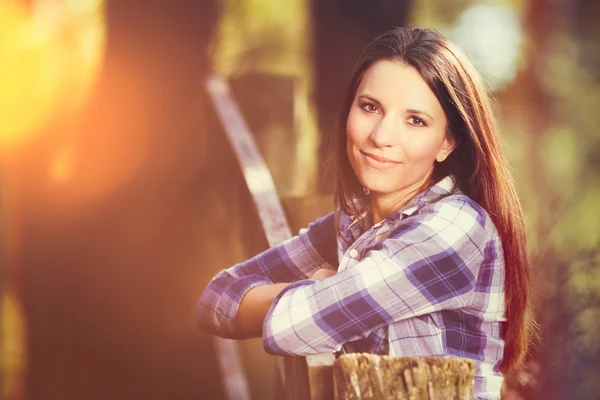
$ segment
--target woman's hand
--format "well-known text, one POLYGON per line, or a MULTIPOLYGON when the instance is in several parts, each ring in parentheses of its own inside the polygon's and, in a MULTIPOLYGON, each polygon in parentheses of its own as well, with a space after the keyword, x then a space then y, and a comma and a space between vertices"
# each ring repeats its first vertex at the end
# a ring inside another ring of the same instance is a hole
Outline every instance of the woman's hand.
POLYGON ((317 280, 322 280, 326 278, 330 277, 336 274, 338 272, 337 271, 325 268, 319 268, 315 273, 310 276, 310 279, 317 280))

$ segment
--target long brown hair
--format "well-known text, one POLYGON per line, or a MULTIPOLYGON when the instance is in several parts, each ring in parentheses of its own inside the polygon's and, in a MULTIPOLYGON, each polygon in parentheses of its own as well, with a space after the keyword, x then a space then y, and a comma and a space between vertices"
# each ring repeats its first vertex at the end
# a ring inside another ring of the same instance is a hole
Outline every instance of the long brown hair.
POLYGON ((508 163, 502 152, 488 95, 479 74, 461 51, 442 35, 435 31, 417 28, 396 28, 381 35, 367 46, 355 67, 332 141, 332 166, 335 171, 335 192, 336 224, 339 228, 339 210, 359 218, 369 207, 368 200, 350 165, 346 148, 346 121, 358 87, 365 73, 373 63, 382 59, 399 60, 417 69, 436 96, 443 108, 448 121, 448 133, 458 145, 444 162, 435 164, 430 185, 449 175, 454 175, 461 191, 482 206, 491 217, 499 233, 503 248, 505 263, 505 297, 507 320, 504 327, 505 344, 501 371, 510 372, 522 363, 534 333, 529 296, 531 281, 522 208, 516 192, 508 163))

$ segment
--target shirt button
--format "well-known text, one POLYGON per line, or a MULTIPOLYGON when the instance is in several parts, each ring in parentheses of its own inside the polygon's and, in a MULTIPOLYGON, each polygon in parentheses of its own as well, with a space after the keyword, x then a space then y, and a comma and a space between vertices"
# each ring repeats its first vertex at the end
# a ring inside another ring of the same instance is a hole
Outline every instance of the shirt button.
POLYGON ((350 256, 354 258, 358 256, 358 251, 355 249, 351 249, 350 252, 350 256))

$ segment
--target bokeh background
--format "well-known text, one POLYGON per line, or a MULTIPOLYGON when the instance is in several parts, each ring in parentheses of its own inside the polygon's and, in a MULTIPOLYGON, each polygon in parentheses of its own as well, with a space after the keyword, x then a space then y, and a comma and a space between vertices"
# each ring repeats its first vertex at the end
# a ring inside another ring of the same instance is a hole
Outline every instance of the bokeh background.
MULTIPOLYGON (((1 0, 0 15, 0 399, 223 399, 224 393, 212 338, 195 328, 195 301, 213 274, 266 248, 266 243, 237 164, 205 90, 204 81, 213 72, 227 78, 274 177, 278 192, 289 204, 316 203, 298 224, 332 208, 324 166, 336 112, 353 64, 364 45, 382 31, 401 24, 439 29, 466 51, 485 77, 494 98, 502 137, 524 207, 535 282, 535 305, 541 336, 524 369, 506 379, 503 399, 598 399, 600 391, 600 135, 600 3, 590 0, 509 0, 483 1, 435 0, 1 0)), ((239 343, 253 398, 274 398, 274 359, 264 354, 259 339, 239 343)))

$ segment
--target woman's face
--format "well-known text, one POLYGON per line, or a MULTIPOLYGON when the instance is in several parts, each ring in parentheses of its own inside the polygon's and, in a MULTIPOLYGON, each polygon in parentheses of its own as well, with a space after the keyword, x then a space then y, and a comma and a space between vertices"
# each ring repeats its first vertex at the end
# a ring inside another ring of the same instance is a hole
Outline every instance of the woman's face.
POLYGON ((355 174, 362 185, 373 193, 392 197, 396 196, 400 198, 421 185, 430 175, 433 170, 435 160, 442 162, 453 150, 453 141, 446 136, 447 120, 441 105, 418 71, 413 67, 398 60, 380 60, 373 64, 366 72, 358 88, 349 112, 346 125, 348 158, 355 174))

